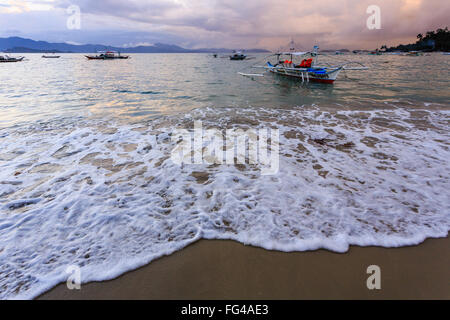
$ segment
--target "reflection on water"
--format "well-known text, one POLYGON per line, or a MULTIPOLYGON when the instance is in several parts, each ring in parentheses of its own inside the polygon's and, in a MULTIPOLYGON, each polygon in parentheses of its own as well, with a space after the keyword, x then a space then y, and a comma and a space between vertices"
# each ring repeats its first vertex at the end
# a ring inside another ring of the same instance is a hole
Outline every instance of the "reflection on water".
POLYGON ((0 126, 7 126, 16 122, 36 120, 52 117, 83 116, 129 118, 149 118, 159 114, 171 114, 183 112, 199 107, 290 106, 309 104, 376 105, 384 102, 398 101, 409 104, 437 103, 446 104, 449 98, 449 57, 437 54, 419 57, 350 55, 335 57, 320 56, 320 63, 343 63, 350 60, 362 62, 371 68, 367 71, 345 71, 334 85, 309 84, 288 80, 269 74, 263 78, 251 79, 239 76, 236 72, 251 70, 252 65, 265 63, 267 55, 259 54, 256 60, 244 61, 230 61, 226 59, 215 59, 205 54, 133 54, 131 60, 103 61, 88 61, 80 54, 63 54, 61 59, 55 60, 41 59, 40 54, 27 54, 28 62, 0 65, 2 74, 0 126))

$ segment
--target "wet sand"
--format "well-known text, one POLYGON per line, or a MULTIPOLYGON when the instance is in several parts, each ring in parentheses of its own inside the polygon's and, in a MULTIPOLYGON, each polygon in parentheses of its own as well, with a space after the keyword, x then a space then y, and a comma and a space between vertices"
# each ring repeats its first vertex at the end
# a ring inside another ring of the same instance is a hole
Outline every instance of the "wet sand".
POLYGON ((232 241, 202 240, 169 256, 157 260, 144 267, 127 273, 111 281, 89 283, 82 285, 81 290, 68 290, 64 282, 38 298, 41 299, 450 299, 450 237, 440 239, 429 239, 417 246, 397 248, 363 247, 352 247, 347 253, 341 254, 323 250, 308 252, 285 253, 247 246, 232 241), (367 267, 373 264, 381 267, 381 290, 367 290, 366 281, 369 276, 366 272, 367 267))

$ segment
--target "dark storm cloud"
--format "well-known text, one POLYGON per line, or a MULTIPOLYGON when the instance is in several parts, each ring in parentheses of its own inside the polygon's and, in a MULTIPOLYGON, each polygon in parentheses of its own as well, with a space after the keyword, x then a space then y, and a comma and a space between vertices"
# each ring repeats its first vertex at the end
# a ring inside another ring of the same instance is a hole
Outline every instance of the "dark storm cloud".
MULTIPOLYGON (((288 42, 291 37, 306 47, 318 43, 323 47, 339 47, 374 48, 384 44, 413 41, 418 33, 446 26, 450 12, 450 2, 439 0, 297 0, 276 1, 272 0, 125 0, 56 0, 44 3, 51 3, 62 12, 70 5, 79 5, 83 16, 83 26, 90 35, 110 30, 117 30, 133 32, 142 37, 141 41, 149 41, 154 38, 180 39, 181 43, 196 46, 226 45, 246 47, 257 46, 276 48, 288 42), (381 30, 367 30, 366 23, 368 16, 366 10, 369 5, 378 5, 381 9, 381 30)), ((20 22, 19 26, 5 25, 9 28, 20 29, 20 22)), ((51 23, 47 21, 41 21, 44 26, 51 23)), ((21 1, 33 3, 37 1, 21 1)))

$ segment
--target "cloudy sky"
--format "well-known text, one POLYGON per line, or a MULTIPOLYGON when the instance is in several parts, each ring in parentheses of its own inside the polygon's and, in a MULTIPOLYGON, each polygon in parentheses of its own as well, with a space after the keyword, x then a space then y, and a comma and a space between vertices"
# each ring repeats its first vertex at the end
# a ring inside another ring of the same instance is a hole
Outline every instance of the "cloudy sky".
POLYGON ((322 48, 374 49, 384 44, 391 45, 414 42, 417 34, 449 25, 450 9, 450 1, 446 0, 243 0, 28 0, 0 0, 0 37, 18 36, 55 42, 84 43, 95 43, 124 46, 162 42, 191 48, 212 47, 277 49, 286 44, 293 38, 298 47, 306 49, 317 43, 322 48), (376 5, 380 8, 381 20, 381 29, 368 30, 366 22, 370 15, 366 11, 370 5, 376 5), (74 5, 80 8, 81 29, 69 29, 66 24, 71 15, 67 9, 74 5))

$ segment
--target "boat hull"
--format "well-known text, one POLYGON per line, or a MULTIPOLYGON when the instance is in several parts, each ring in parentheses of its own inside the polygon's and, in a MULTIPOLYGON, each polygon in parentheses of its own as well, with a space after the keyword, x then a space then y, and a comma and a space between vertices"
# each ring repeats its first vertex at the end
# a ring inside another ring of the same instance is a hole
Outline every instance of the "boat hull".
POLYGON ((308 72, 300 70, 273 69, 269 71, 278 75, 299 79, 305 82, 312 82, 329 84, 333 84, 341 70, 340 68, 329 73, 325 74, 318 75, 312 72, 308 72))
POLYGON ((92 56, 84 56, 89 60, 111 60, 122 59, 126 59, 130 58, 128 56, 112 57, 108 57, 92 56))
POLYGON ((6 63, 11 62, 9 63, 15 62, 19 62, 23 60, 25 58, 23 57, 19 58, 14 58, 4 59, 0 59, 0 63, 6 63))

